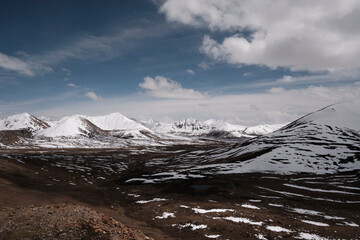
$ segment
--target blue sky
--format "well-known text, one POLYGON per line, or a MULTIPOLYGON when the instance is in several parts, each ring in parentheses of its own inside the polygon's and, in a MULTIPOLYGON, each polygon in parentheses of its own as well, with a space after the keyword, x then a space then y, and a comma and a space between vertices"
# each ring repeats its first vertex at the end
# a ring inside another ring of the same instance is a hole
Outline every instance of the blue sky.
POLYGON ((356 1, 334 1, 332 6, 324 1, 317 2, 317 8, 309 1, 299 4, 287 0, 280 6, 271 1, 257 2, 234 0, 219 1, 190 0, 178 1, 125 0, 121 1, 64 1, 9 1, 0 4, 0 117, 19 112, 24 112, 56 118, 75 113, 93 115, 117 112, 140 119, 179 119, 191 116, 201 119, 215 118, 248 125, 291 121, 305 113, 335 102, 356 100, 360 91, 359 76, 360 34, 353 22, 357 20, 360 7, 356 1))

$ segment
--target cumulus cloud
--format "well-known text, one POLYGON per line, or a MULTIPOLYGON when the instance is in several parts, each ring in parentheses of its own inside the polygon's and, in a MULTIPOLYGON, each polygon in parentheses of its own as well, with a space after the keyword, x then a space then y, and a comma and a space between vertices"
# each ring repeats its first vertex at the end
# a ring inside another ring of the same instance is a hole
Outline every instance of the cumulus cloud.
POLYGON ((18 58, 6 55, 7 54, 0 53, 0 67, 4 69, 14 71, 24 75, 33 76, 34 74, 34 72, 32 70, 30 65, 22 60, 18 58))
POLYGON ((148 76, 144 78, 144 82, 143 82, 138 85, 144 90, 146 95, 158 98, 179 98, 186 99, 203 98, 207 96, 206 92, 205 94, 195 90, 183 88, 179 82, 170 79, 162 76, 157 76, 154 78, 148 76))
POLYGON ((189 69, 187 69, 186 72, 191 75, 195 75, 195 72, 193 70, 189 69))
POLYGON ((78 88, 79 86, 73 83, 68 83, 67 86, 71 87, 78 88))
POLYGON ((91 92, 87 92, 86 91, 85 96, 93 100, 101 100, 102 98, 102 97, 98 95, 94 92, 90 91, 91 92))
POLYGON ((204 36, 202 44, 201 51, 209 57, 215 60, 222 61, 237 65, 245 64, 250 65, 254 64, 266 66, 271 68, 284 67, 294 70, 321 71, 325 70, 330 71, 351 68, 358 68, 360 64, 360 31, 357 23, 360 22, 360 2, 355 0, 323 0, 313 1, 309 0, 297 1, 285 0, 281 1, 259 0, 181 0, 165 0, 159 10, 164 13, 169 21, 177 22, 196 27, 206 27, 213 31, 223 31, 230 35, 219 42, 208 36, 204 36), (250 36, 239 34, 244 31, 251 32, 250 36))
POLYGON ((294 82, 296 78, 293 77, 288 75, 284 75, 282 78, 277 80, 276 82, 281 83, 290 83, 294 82))
POLYGON ((208 63, 207 63, 204 61, 199 64, 198 65, 199 67, 205 70, 209 69, 209 67, 208 63))
POLYGON ((269 89, 266 91, 266 92, 274 94, 281 93, 285 91, 285 89, 281 87, 273 87, 269 89))

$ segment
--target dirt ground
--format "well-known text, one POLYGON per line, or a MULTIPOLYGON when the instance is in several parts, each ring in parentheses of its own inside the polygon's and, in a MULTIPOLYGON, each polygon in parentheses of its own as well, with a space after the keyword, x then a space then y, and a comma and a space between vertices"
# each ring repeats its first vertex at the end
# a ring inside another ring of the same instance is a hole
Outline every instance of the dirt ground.
POLYGON ((0 218, 4 223, 0 226, 0 239, 60 239, 64 240, 81 239, 91 239, 142 240, 152 240, 139 231, 134 229, 130 229, 107 215, 101 214, 86 207, 72 204, 59 204, 55 205, 46 205, 39 207, 32 206, 19 208, 6 208, 0 210, 0 218))
MULTIPOLYGON (((224 175, 209 175, 199 178, 176 179, 153 184, 126 181, 154 171, 161 166, 145 165, 148 161, 161 158, 168 159, 175 158, 169 152, 177 152, 175 148, 163 155, 153 151, 141 151, 137 153, 124 149, 112 150, 64 150, 4 150, 0 154, 0 238, 4 239, 12 233, 14 228, 24 226, 16 223, 17 212, 40 212, 50 205, 64 208, 61 212, 71 212, 71 208, 83 211, 86 218, 106 216, 113 218, 114 224, 123 224, 139 234, 157 239, 319 239, 360 239, 360 187, 359 172, 354 172, 332 175, 312 175, 308 174, 286 175, 263 174, 259 173, 224 175), (15 225, 6 225, 11 220, 15 225)), ((78 228, 79 233, 93 234, 95 230, 78 228)), ((50 220, 43 220, 39 215, 38 222, 44 224, 50 220)), ((105 226, 107 235, 111 230, 111 226, 105 226)), ((54 214, 55 218, 65 216, 54 214)))

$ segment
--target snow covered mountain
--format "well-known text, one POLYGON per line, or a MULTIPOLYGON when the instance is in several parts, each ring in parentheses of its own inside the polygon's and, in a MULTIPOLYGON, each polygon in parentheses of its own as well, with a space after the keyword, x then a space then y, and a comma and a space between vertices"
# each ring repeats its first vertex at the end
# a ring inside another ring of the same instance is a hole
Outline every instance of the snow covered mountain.
POLYGON ((142 124, 146 126, 155 132, 162 133, 174 134, 178 134, 188 136, 200 136, 207 137, 205 136, 222 137, 226 138, 229 137, 235 138, 244 137, 252 137, 267 134, 276 130, 284 126, 285 124, 264 125, 260 125, 252 127, 247 127, 242 125, 238 125, 232 124, 219 120, 210 119, 206 121, 202 122, 193 118, 189 118, 173 123, 156 122, 152 120, 142 122, 142 124))
POLYGON ((48 128, 40 131, 35 136, 51 137, 49 138, 60 137, 75 137, 80 135, 87 136, 91 136, 97 134, 105 134, 105 132, 101 129, 85 118, 81 115, 76 115, 72 116, 66 117, 63 118, 55 124, 48 128))
POLYGON ((111 113, 111 114, 103 116, 94 116, 84 117, 94 124, 100 128, 104 130, 144 130, 149 131, 151 130, 147 128, 140 124, 135 121, 128 118, 119 113, 111 113))
POLYGON ((268 134, 273 132, 279 129, 285 125, 287 124, 270 124, 272 125, 266 124, 262 124, 264 125, 259 125, 250 127, 246 127, 243 131, 245 133, 249 135, 259 136, 262 135, 268 134))
POLYGON ((26 129, 30 131, 31 132, 36 132, 38 131, 49 127, 49 125, 45 122, 27 113, 20 113, 22 114, 17 114, 9 117, 0 121, 0 131, 7 130, 15 130, 26 129))
POLYGON ((241 137, 254 137, 249 134, 245 133, 246 126, 232 124, 225 122, 222 120, 209 119, 203 123, 204 125, 209 127, 210 131, 206 134, 210 136, 236 137, 240 138, 241 137))
POLYGON ((307 115, 297 120, 270 134, 251 139, 240 145, 212 155, 213 158, 222 159, 233 159, 231 163, 221 164, 216 167, 220 173, 259 172, 267 171, 281 173, 303 172, 320 173, 331 173, 341 171, 347 171, 360 169, 360 105, 353 103, 344 103, 330 106, 313 113, 307 115))
MULTIPOLYGON (((205 151, 199 151, 187 152, 172 159, 171 163, 167 162, 161 170, 155 173, 139 176, 135 179, 129 179, 128 182, 133 181, 148 183, 156 183, 175 179, 202 178, 219 174, 231 174, 257 172, 262 173, 267 172, 281 174, 307 173, 316 174, 328 174, 360 170, 360 104, 344 103, 330 106, 305 116, 291 123, 272 133, 249 139, 241 143, 230 145, 222 145, 216 148, 205 151)), ((153 164, 150 160, 149 165, 153 164)), ((153 163, 159 165, 159 162, 153 163)))
POLYGON ((189 137, 199 137, 228 138, 251 137, 268 133, 282 126, 283 125, 262 125, 254 127, 247 127, 228 123, 221 120, 210 119, 204 122, 199 121, 193 118, 189 118, 173 123, 168 123, 156 122, 152 120, 144 121, 140 123, 126 117, 119 113, 113 113, 103 116, 93 116, 77 115, 65 117, 58 121, 51 121, 44 117, 38 118, 26 113, 15 115, 0 121, 0 131, 5 130, 12 130, 27 129, 36 136, 51 137, 75 137, 79 135, 85 136, 102 135, 107 136, 111 135, 116 137, 131 138, 166 137, 174 138, 189 137))

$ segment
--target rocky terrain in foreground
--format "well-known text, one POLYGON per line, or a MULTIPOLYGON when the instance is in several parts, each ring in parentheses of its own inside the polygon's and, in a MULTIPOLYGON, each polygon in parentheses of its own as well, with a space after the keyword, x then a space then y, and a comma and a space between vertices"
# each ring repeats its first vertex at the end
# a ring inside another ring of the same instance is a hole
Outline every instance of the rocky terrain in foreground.
POLYGON ((0 209, 0 239, 59 239, 63 240, 84 239, 121 240, 150 240, 154 239, 146 236, 141 232, 137 230, 125 227, 124 225, 104 214, 99 213, 86 207, 70 204, 59 204, 57 205, 46 205, 38 207, 32 206, 20 208, 10 208, 0 209))

